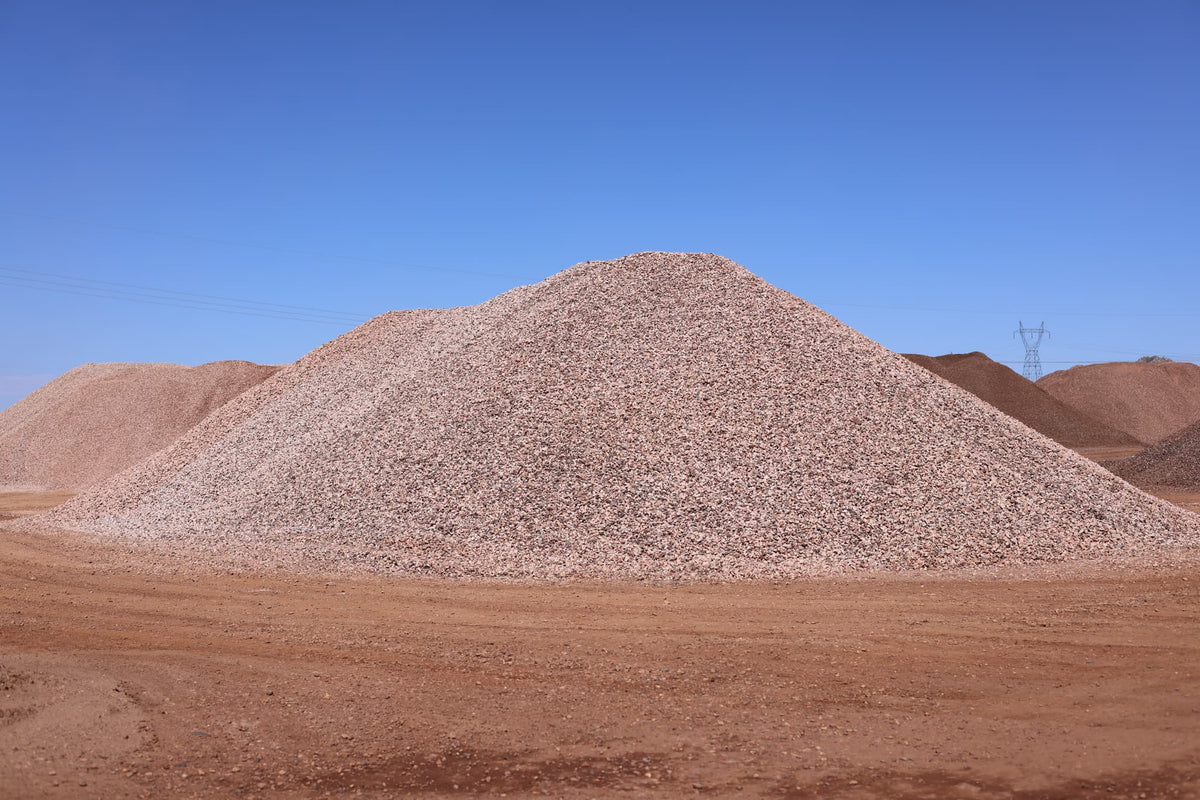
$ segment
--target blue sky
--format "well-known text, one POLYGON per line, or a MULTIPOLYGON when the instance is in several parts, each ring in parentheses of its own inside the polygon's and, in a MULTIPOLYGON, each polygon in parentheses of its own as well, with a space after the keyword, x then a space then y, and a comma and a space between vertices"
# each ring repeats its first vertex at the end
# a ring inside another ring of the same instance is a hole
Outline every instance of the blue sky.
POLYGON ((998 360, 1020 362, 1017 321, 1048 326, 1045 362, 1124 360, 1153 352, 1200 361, 1200 4, 1193 2, 852 2, 793 3, 345 2, 9 2, 0 12, 0 408, 60 372, 87 361, 291 361, 364 318, 390 309, 471 304, 577 263, 645 250, 715 251, 824 308, 891 349, 933 354, 982 350, 998 360), (239 305, 240 314, 218 313, 213 296, 280 305, 239 305), (313 321, 284 306, 335 310, 350 315, 313 321))

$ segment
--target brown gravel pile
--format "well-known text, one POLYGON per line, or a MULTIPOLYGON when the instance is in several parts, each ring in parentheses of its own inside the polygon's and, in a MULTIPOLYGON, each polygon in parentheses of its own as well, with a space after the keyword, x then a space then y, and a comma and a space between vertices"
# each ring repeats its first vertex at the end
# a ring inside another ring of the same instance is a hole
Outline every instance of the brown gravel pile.
POLYGON ((1114 472, 1137 486, 1154 487, 1167 487, 1200 492, 1200 421, 1131 457, 1105 464, 1114 472))
POLYGON ((1037 385, 1062 402, 1103 423, 1129 434, 1142 443, 1153 444, 1200 420, 1200 365, 1184 362, 1138 363, 1134 361, 1079 366, 1049 374, 1038 380, 1037 385))
POLYGON ((644 253, 609 262, 588 262, 471 308, 386 313, 312 353, 224 406, 166 450, 41 518, 44 523, 277 563, 365 567, 398 573, 449 576, 731 578, 798 576, 844 570, 979 566, 1142 552, 1200 541, 1200 519, 1152 498, 726 259, 714 255, 644 253))
POLYGON ((1108 447, 1135 446, 1139 444, 1132 436, 1092 419, 1059 401, 1035 384, 1004 365, 994 361, 980 351, 964 354, 950 354, 934 357, 916 354, 905 354, 906 358, 968 391, 1037 431, 1069 447, 1108 447))
POLYGON ((89 363, 67 372, 0 413, 0 486, 6 490, 33 489, 77 490, 101 481, 164 447, 228 400, 277 372, 279 368, 240 361, 223 361, 192 367, 161 363, 89 363))

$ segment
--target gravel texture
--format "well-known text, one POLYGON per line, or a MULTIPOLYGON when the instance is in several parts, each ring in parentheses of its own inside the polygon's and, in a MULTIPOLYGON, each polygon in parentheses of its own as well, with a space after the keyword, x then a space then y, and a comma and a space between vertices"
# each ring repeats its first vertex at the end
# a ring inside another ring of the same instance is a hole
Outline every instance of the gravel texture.
POLYGON ((1186 362, 1139 363, 1133 362, 1115 362, 1080 366, 1047 374, 1036 384, 1062 402, 1099 421, 1129 434, 1143 444, 1153 444, 1200 420, 1200 366, 1186 362))
POLYGON ((0 413, 0 490, 78 490, 103 480, 169 444, 219 406, 278 371, 279 367, 258 365, 242 361, 223 361, 192 367, 162 363, 89 363, 67 372, 0 413))
POLYGON ((1007 414, 1060 443, 1070 447, 1105 447, 1136 446, 1140 443, 1130 435, 1091 418, 1059 401, 1037 385, 1006 366, 994 361, 980 351, 964 354, 950 354, 934 357, 915 354, 904 354, 909 360, 963 388, 1007 414))
POLYGON ((42 523, 277 563, 366 568, 404 574, 526 578, 599 577, 709 579, 788 577, 850 570, 962 567, 1142 553, 1200 541, 1200 518, 1157 500, 728 260, 714 255, 644 253, 609 262, 588 262, 471 308, 387 313, 322 347, 215 412, 171 446, 120 476, 39 518, 42 523))
POLYGON ((1129 458, 1106 463, 1116 474, 1139 486, 1167 487, 1200 492, 1200 421, 1129 458))

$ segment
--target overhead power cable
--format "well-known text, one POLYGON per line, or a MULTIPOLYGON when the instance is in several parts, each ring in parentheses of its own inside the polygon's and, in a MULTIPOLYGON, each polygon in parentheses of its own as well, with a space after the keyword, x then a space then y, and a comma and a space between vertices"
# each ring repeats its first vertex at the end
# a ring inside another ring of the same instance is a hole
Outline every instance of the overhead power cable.
MULTIPOLYGON (((426 271, 454 273, 524 281, 529 276, 441 265, 420 264, 365 256, 324 252, 215 237, 159 230, 137 226, 121 225, 48 214, 0 208, 0 214, 161 237, 254 249, 326 259, 364 263, 426 271)), ((820 303, 821 308, 841 307, 933 313, 954 313, 1007 315, 1109 317, 1200 317, 1200 311, 1132 311, 1124 309, 1106 310, 988 309, 963 306, 949 307, 930 307, 917 305, 844 302, 834 300, 820 303)))
POLYGON ((974 315, 984 314, 995 315, 1018 316, 1024 314, 1035 315, 1039 318, 1055 316, 1098 317, 1144 317, 1183 318, 1200 317, 1200 312, 1145 312, 1117 310, 1107 311, 1101 310, 1093 311, 1029 309, 1013 310, 987 309, 963 306, 955 307, 933 307, 909 305, 871 304, 848 302, 829 301, 818 304, 824 309, 841 307, 850 308, 928 313, 960 313, 974 315))
POLYGON ((0 273, 9 279, 33 281, 39 283, 54 284, 59 283, 127 294, 150 293, 154 296, 161 295, 180 298, 189 302, 198 302, 222 305, 231 304, 256 310, 277 310, 283 313, 301 313, 305 315, 325 316, 351 320, 360 320, 365 318, 363 314, 313 307, 251 300, 125 283, 10 267, 0 266, 0 273), (132 293, 125 290, 139 290, 132 293))
POLYGON ((254 249, 293 255, 300 255, 329 260, 345 261, 425 271, 441 272, 516 280, 523 280, 524 276, 504 273, 441 265, 416 264, 372 257, 324 252, 190 234, 163 231, 133 226, 119 225, 37 213, 0 209, 0 214, 52 221, 159 237, 254 249))
POLYGON ((369 315, 225 297, 74 277, 0 266, 0 285, 91 297, 230 314, 341 326, 357 325, 369 319, 369 315), (48 277, 33 277, 41 274, 48 277))
MULTIPOLYGON (((1144 351, 1125 350, 1102 344, 1068 341, 1058 343, 1068 349, 1079 349, 1126 355, 1144 356, 1149 354, 1144 351)), ((1200 359, 1200 354, 1190 354, 1171 351, 1161 351, 1154 354, 1185 361, 1192 361, 1200 359)))
MULTIPOLYGON (((1084 365, 1097 364, 1106 362, 1086 361, 1054 360, 1041 360, 1041 364, 1057 364, 1080 365, 1084 365)), ((1025 361, 1015 360, 1001 360, 996 363, 1008 365, 1023 365, 1025 361)))
POLYGON ((0 285, 37 289, 57 293, 122 300, 127 302, 131 302, 187 309, 207 311, 244 316, 286 320, 321 324, 334 325, 345 328, 345 324, 326 319, 308 318, 277 314, 268 314, 249 311, 241 311, 234 309, 195 306, 182 303, 113 296, 87 291, 29 285, 6 280, 0 277, 0 285))

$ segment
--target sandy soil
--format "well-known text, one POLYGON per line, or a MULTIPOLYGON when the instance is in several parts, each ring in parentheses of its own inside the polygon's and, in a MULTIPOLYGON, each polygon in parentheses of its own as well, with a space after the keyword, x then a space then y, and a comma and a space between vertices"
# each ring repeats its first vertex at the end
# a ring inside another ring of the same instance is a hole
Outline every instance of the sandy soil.
POLYGON ((51 491, 47 492, 0 492, 0 521, 26 516, 57 506, 74 496, 74 493, 66 491, 51 491))
POLYGON ((1099 462, 1124 458, 1140 453, 1144 448, 1140 446, 1125 447, 1121 446, 1094 446, 1092 447, 1073 447, 1072 450, 1094 461, 1099 462))
POLYGON ((1195 512, 1200 514, 1200 492, 1185 490, 1172 487, 1149 487, 1145 490, 1154 495, 1185 509, 1195 512))
POLYGON ((626 583, 543 586, 389 580, 346 576, 209 574, 92 540, 0 532, 0 797, 426 797, 460 795, 595 797, 690 796, 917 798, 1200 797, 1200 575, 1194 565, 1049 578, 910 577, 753 584, 674 586, 626 583))

